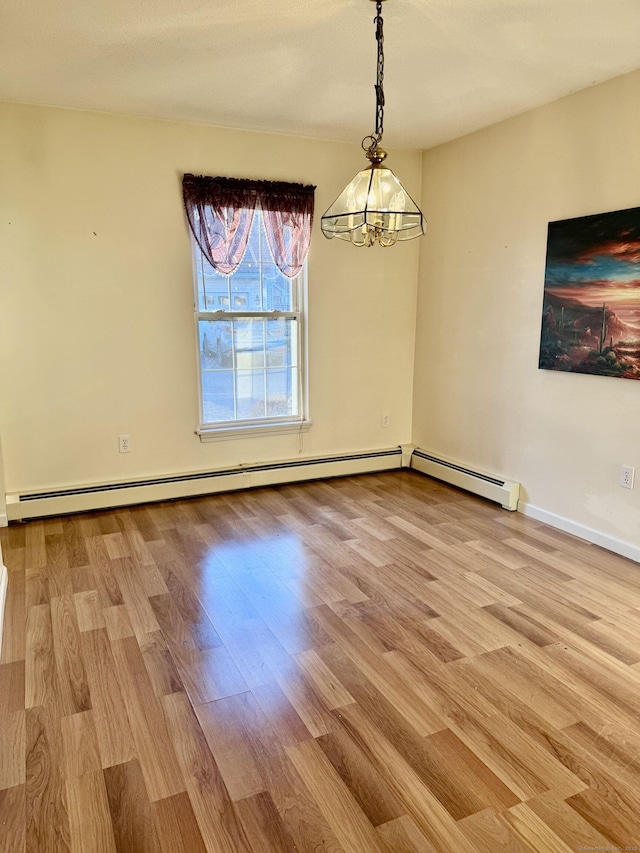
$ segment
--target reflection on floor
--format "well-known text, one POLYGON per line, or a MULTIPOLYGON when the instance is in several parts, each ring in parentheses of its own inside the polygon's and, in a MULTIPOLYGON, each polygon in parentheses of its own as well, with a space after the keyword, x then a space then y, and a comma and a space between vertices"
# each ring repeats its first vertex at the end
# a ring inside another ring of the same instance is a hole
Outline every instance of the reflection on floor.
POLYGON ((3 530, 0 538, 11 579, 0 674, 0 850, 148 851, 443 851, 568 851, 640 844, 640 571, 632 562, 405 470, 39 521, 3 530))

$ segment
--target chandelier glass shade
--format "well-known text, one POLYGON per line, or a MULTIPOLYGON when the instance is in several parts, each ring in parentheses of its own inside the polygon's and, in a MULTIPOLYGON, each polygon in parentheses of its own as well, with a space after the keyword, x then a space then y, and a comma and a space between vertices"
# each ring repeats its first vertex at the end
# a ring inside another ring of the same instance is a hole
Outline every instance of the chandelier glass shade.
POLYGON ((384 99, 383 84, 384 70, 382 0, 376 0, 377 12, 375 20, 378 57, 376 92, 376 128, 373 134, 363 139, 362 146, 370 165, 356 175, 321 218, 321 230, 328 239, 335 237, 349 241, 356 246, 373 246, 376 242, 385 248, 398 242, 421 236, 425 233, 425 221, 421 211, 390 168, 382 165, 387 155, 380 145, 383 132, 384 99))
POLYGON ((357 246, 370 246, 378 242, 385 247, 393 245, 398 241, 408 240, 424 234, 424 219, 420 210, 391 169, 372 166, 358 173, 322 217, 321 226, 325 236, 348 240, 357 246))

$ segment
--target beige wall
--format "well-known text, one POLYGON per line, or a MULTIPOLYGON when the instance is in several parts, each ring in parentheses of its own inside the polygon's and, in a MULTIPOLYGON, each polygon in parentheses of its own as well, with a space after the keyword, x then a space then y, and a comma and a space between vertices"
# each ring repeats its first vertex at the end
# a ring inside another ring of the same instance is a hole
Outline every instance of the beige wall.
MULTIPOLYGON (((8 492, 220 467, 239 463, 296 457, 300 451, 298 435, 204 443, 194 434, 198 417, 190 248, 181 199, 182 172, 297 181, 316 184, 316 218, 309 264, 311 430, 304 438, 304 456, 395 446, 410 439, 412 381, 418 242, 386 250, 357 250, 337 240, 328 241, 320 234, 319 216, 364 162, 360 146, 78 111, 0 104, 0 302, 2 306, 0 430, 8 492), (130 433, 133 452, 126 456, 117 452, 117 434, 130 433), (381 429, 382 411, 391 412, 391 428, 381 429)), ((419 191, 421 160, 418 152, 396 152, 390 159, 411 192, 419 191)))
MULTIPOLYGON (((4 463, 1 442, 0 445, 0 526, 5 526, 7 522, 6 513, 6 502, 5 495, 6 497, 4 470, 4 463)), ((0 567, 2 564, 1 548, 0 550, 0 567)))
POLYGON ((415 367, 413 441, 421 447, 522 482, 527 503, 635 545, 640 545, 640 479, 634 492, 618 486, 619 465, 640 466, 640 382, 538 370, 537 366, 543 290, 547 223, 556 220, 640 205, 640 73, 635 72, 424 153, 422 205, 429 221, 428 236, 421 246, 415 367))

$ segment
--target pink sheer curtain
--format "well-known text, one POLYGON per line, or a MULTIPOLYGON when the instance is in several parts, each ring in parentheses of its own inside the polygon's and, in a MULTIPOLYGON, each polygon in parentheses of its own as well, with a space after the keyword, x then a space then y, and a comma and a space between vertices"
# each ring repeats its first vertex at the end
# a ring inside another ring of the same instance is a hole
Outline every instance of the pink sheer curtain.
POLYGON ((238 267, 244 255, 256 208, 261 207, 268 244, 276 264, 285 277, 291 278, 299 273, 308 254, 313 220, 315 187, 285 182, 257 181, 185 174, 183 178, 183 198, 188 221, 196 242, 211 265, 221 274, 230 274, 238 267))
POLYGON ((292 278, 299 273, 303 266, 309 249, 311 232, 312 216, 302 213, 294 213, 277 210, 263 210, 263 221, 270 250, 277 266, 286 277, 292 278))
POLYGON ((209 263, 219 272, 226 275, 233 273, 241 262, 245 252, 255 210, 255 198, 245 199, 240 187, 235 186, 237 182, 232 179, 199 177, 187 173, 183 178, 183 196, 185 208, 190 227, 197 243, 209 263))

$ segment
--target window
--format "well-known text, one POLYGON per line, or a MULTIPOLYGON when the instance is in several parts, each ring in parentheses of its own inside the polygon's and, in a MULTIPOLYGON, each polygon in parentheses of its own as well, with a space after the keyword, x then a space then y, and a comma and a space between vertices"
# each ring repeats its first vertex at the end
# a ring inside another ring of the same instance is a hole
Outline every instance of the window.
POLYGON ((236 271, 228 275, 218 274, 194 244, 196 297, 201 401, 201 425, 203 429, 245 425, 272 424, 304 420, 304 398, 301 369, 304 362, 302 348, 304 337, 302 308, 303 304, 304 271, 289 280, 279 271, 270 254, 261 217, 254 216, 245 254, 236 271))
MULTIPOLYGON (((299 248, 300 222, 279 210, 262 216, 262 204, 256 208, 200 204, 189 206, 185 190, 185 204, 192 232, 200 397, 200 435, 203 440, 259 431, 289 431, 301 429, 308 423, 305 360, 306 249, 302 256, 299 248)), ((264 187, 268 182, 247 182, 230 179, 194 179, 237 184, 264 187)))

